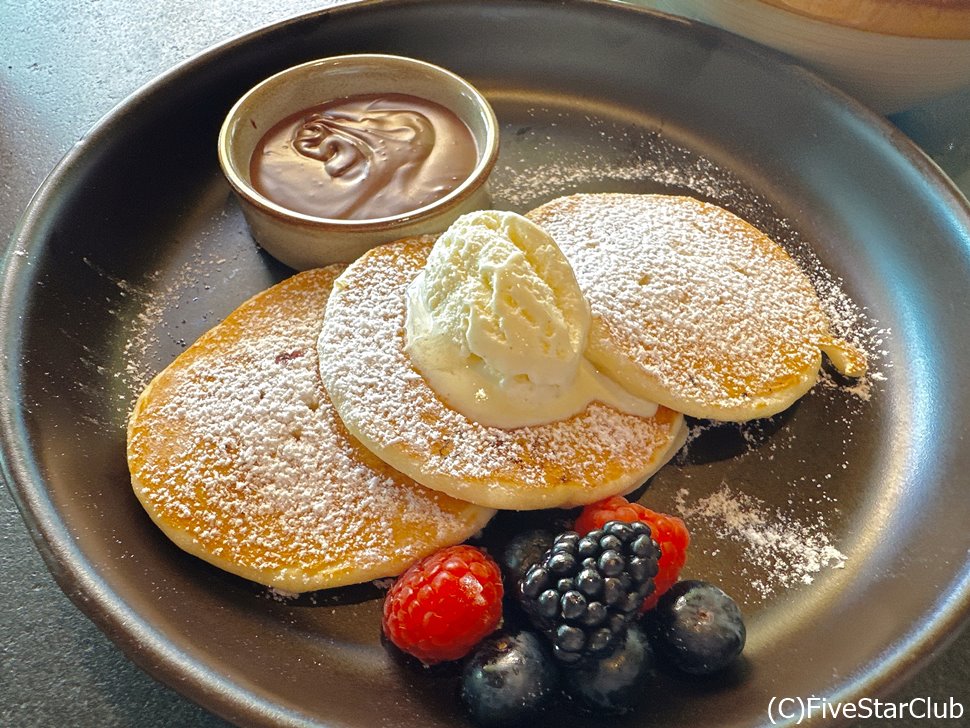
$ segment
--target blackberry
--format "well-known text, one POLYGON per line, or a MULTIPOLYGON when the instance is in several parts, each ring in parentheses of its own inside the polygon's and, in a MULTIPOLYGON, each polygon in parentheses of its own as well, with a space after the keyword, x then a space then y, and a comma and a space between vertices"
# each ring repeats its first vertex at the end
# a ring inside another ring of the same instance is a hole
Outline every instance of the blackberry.
POLYGON ((611 521, 583 536, 570 531, 559 534, 545 553, 524 575, 519 586, 521 602, 534 625, 551 639, 553 656, 566 663, 577 663, 585 657, 605 654, 622 638, 646 597, 652 593, 660 552, 646 523, 611 521))

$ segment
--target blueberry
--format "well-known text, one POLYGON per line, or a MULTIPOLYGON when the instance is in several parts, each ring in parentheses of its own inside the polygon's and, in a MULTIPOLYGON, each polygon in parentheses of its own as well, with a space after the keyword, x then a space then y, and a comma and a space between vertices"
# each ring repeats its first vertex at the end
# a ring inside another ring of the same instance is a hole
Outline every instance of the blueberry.
POLYGON ((557 668, 538 637, 529 631, 510 632, 500 631, 482 641, 464 667, 461 688, 461 699, 476 724, 487 727, 510 725, 533 718, 541 710, 558 688, 559 678, 557 668))
POLYGON ((645 685, 653 667, 653 656, 645 635, 635 624, 629 628, 624 639, 604 657, 594 660, 587 660, 564 671, 563 679, 569 693, 593 710, 610 714, 626 713, 634 709, 645 691, 645 685))
POLYGON ((503 552, 502 559, 502 570, 505 577, 506 589, 509 593, 515 590, 511 587, 519 582, 525 575, 533 564, 537 564, 553 541, 553 534, 544 530, 539 529, 522 532, 509 541, 503 552))
POLYGON ((743 649, 746 638, 746 630, 740 610, 734 600, 714 584, 696 580, 680 581, 662 596, 652 615, 652 633, 655 645, 675 666, 686 673, 704 675, 719 671, 734 661, 743 649))

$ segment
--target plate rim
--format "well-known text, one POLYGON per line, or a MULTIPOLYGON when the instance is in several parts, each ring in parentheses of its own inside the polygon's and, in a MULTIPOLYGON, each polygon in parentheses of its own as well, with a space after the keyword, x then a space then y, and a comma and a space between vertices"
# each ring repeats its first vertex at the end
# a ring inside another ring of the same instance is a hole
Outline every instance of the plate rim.
MULTIPOLYGON (((0 332, 6 351, 0 370, 0 473, 34 542, 59 587, 81 611, 139 667, 192 702, 228 720, 264 725, 322 725, 317 721, 285 709, 215 673, 192 656, 180 652, 109 587, 75 545, 69 527, 51 501, 46 485, 32 457, 22 411, 20 318, 29 299, 27 288, 32 253, 40 244, 36 231, 43 226, 45 214, 55 204, 64 179, 100 146, 104 137, 138 106, 226 54, 268 35, 335 15, 380 12, 398 7, 441 4, 442 0, 357 0, 284 18, 211 45, 164 71, 116 103, 74 144, 42 181, 15 227, 0 266, 0 332)), ((876 130, 954 212, 970 222, 970 202, 940 167, 907 136, 889 121, 785 55, 724 30, 656 10, 612 0, 529 0, 537 9, 554 11, 558 7, 600 7, 605 12, 627 13, 655 18, 651 22, 672 22, 692 33, 715 34, 732 53, 742 52, 758 60, 759 65, 791 76, 794 82, 813 86, 814 92, 851 114, 854 121, 876 130)), ((970 555, 959 578, 948 582, 936 601, 938 609, 923 613, 917 625, 858 680, 846 680, 831 701, 888 694, 898 688, 947 646, 970 621, 970 555)), ((970 223, 966 238, 970 249, 970 223)))

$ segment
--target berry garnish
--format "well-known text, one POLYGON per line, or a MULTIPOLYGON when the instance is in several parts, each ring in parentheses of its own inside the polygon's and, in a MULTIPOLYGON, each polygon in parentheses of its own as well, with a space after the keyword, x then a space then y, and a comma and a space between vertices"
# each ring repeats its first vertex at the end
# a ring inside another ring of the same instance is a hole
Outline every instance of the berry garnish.
POLYGON ((552 640, 554 656, 566 663, 575 663, 587 656, 604 654, 619 641, 653 587, 653 578, 656 574, 659 551, 646 524, 613 521, 582 536, 570 531, 559 534, 540 560, 528 570, 519 585, 522 604, 534 625, 552 640))
POLYGON ((557 668, 539 637, 528 631, 507 632, 503 630, 493 634, 480 643, 466 664, 462 676, 461 699, 476 724, 483 726, 499 726, 517 724, 536 715, 544 706, 557 689, 559 680, 557 668))
POLYGON ((653 655, 646 637, 636 625, 631 625, 622 641, 608 654, 598 659, 585 661, 564 671, 563 678, 568 692, 594 711, 612 714, 621 714, 633 710, 644 694, 645 683, 653 668, 653 655))
POLYGON ((653 511, 637 503, 632 503, 622 496, 615 496, 586 506, 575 522, 574 529, 582 535, 594 529, 601 528, 607 521, 643 522, 650 526, 652 536, 659 546, 661 553, 657 575, 654 579, 655 590, 644 602, 641 611, 646 611, 654 607, 659 599, 677 580, 686 560, 690 537, 684 522, 677 517, 653 511))
POLYGON ((695 580, 677 582, 660 600, 651 617, 655 646, 679 669, 689 674, 704 675, 716 672, 728 666, 741 652, 745 644, 746 630, 740 610, 734 600, 718 587, 706 582, 695 580))
POLYGON ((503 587, 499 566, 482 551, 470 546, 461 545, 445 548, 413 564, 395 581, 384 602, 382 626, 387 637, 399 648, 429 665, 463 657, 483 638, 495 630, 501 622, 503 587))
POLYGON ((516 586, 531 566, 539 561, 552 544, 554 536, 550 531, 535 529, 520 533, 511 539, 503 551, 501 563, 507 589, 511 592, 516 586))

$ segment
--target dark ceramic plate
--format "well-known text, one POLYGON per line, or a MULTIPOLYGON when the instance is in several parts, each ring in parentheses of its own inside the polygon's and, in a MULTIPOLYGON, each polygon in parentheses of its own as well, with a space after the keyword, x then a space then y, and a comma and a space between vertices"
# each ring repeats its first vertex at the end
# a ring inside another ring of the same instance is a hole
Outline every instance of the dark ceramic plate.
MULTIPOLYGON (((124 452, 126 414, 145 380, 246 297, 288 273, 255 248, 217 167, 214 140, 225 111, 249 86, 277 70, 312 58, 348 52, 383 51, 422 57, 466 75, 492 99, 504 129, 495 185, 496 205, 520 210, 572 190, 685 191, 720 203, 768 229, 794 251, 827 290, 824 268, 861 310, 852 325, 875 357, 867 398, 830 379, 785 415, 747 428, 693 426, 694 441, 642 492, 643 502, 689 512, 695 540, 688 574, 718 581, 737 596, 747 613, 750 638, 744 661, 717 680, 686 680, 660 668, 649 709, 615 721, 614 725, 765 725, 771 697, 818 695, 834 700, 883 694, 906 677, 956 630, 967 610, 970 456, 963 445, 970 402, 970 299, 970 218, 966 203, 931 163, 893 128, 783 59, 721 32, 616 4, 507 0, 484 2, 391 2, 334 9, 285 22, 227 43, 182 65, 124 102, 74 149, 39 191, 17 234, 3 277, 3 466, 40 548, 62 587, 140 666, 229 720, 252 725, 449 726, 464 724, 453 670, 418 671, 381 645, 378 588, 370 585, 288 600, 211 568, 174 548, 151 524, 129 491, 124 452)), ((485 536, 493 545, 527 521, 564 515, 501 516, 485 536)), ((550 723, 576 727, 589 722, 569 707, 550 712, 550 723)))

